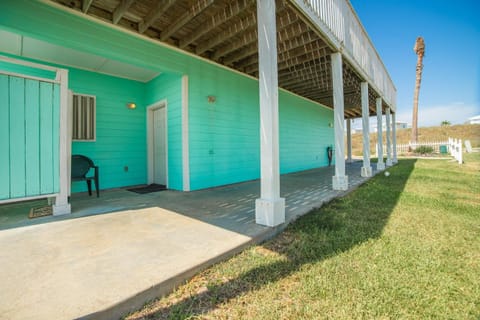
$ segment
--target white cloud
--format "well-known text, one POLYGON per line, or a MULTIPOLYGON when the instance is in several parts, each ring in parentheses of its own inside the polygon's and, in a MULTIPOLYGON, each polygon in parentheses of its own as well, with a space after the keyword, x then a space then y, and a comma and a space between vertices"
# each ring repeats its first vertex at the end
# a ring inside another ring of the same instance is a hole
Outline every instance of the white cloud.
MULTIPOLYGON (((426 107, 419 106, 418 123, 419 127, 435 126, 439 125, 443 120, 449 121, 453 124, 462 124, 466 122, 468 118, 480 114, 480 106, 476 105, 469 105, 459 102, 455 102, 447 105, 442 105, 426 107)), ((397 121, 403 121, 409 123, 411 126, 412 118, 412 110, 400 111, 397 114, 397 121)))
MULTIPOLYGON (((466 122, 468 118, 475 116, 480 114, 480 106, 472 105, 468 105, 461 102, 455 102, 448 105, 428 107, 419 107, 419 112, 418 123, 419 127, 423 127, 436 126, 440 125, 442 121, 446 120, 451 122, 451 124, 462 124, 466 122)), ((397 110, 396 121, 405 122, 411 127, 412 121, 412 110, 405 111, 401 110, 397 110)), ((362 122, 361 118, 353 119, 352 128, 355 129, 362 129, 362 122)), ((376 116, 369 118, 370 128, 376 127, 377 121, 376 116)), ((382 120, 385 121, 385 116, 382 120)))

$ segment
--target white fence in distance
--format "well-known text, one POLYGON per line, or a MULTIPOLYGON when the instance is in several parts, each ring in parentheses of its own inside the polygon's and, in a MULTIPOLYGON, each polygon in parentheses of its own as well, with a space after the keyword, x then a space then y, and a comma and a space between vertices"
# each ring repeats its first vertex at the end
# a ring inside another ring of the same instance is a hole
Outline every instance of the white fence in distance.
MULTIPOLYGON (((432 147, 434 153, 448 152, 459 164, 463 163, 463 153, 462 140, 460 139, 448 138, 448 141, 429 141, 413 143, 403 144, 397 144, 396 148, 397 150, 397 154, 404 154, 413 151, 422 146, 432 147), (445 146, 446 150, 441 150, 441 146, 445 146)), ((385 144, 382 150, 387 150, 385 144)), ((377 149, 377 157, 378 155, 378 147, 377 149)))
POLYGON ((408 144, 397 144, 397 154, 402 154, 407 153, 413 151, 422 146, 431 147, 432 147, 434 153, 439 153, 441 152, 440 147, 442 146, 446 146, 447 148, 446 152, 448 152, 449 141, 427 141, 425 142, 421 142, 413 143, 409 142, 408 144))
POLYGON ((462 144, 462 140, 460 139, 449 138, 449 149, 451 156, 452 156, 457 160, 459 164, 462 164, 463 162, 463 155, 462 144))

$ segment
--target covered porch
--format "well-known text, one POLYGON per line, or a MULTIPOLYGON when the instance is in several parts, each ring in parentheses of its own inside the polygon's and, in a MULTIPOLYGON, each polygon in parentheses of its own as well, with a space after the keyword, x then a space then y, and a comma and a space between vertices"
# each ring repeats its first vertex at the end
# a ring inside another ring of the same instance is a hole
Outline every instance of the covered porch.
MULTIPOLYGON (((237 179, 245 179, 245 168, 255 168, 247 173, 250 179, 260 176, 260 195, 255 200, 256 223, 273 227, 283 223, 289 215, 285 200, 280 192, 280 174, 282 170, 280 138, 282 127, 288 135, 289 128, 280 124, 278 95, 286 92, 297 100, 291 105, 297 107, 303 100, 332 110, 318 126, 328 135, 334 131, 323 143, 334 144, 335 168, 331 185, 334 190, 347 190, 351 179, 346 173, 344 139, 345 125, 343 120, 361 116, 367 129, 370 115, 386 116, 388 125, 390 115, 394 117, 396 91, 387 71, 350 3, 344 0, 268 1, 138 1, 97 0, 67 1, 5 1, 2 22, 5 28, 19 35, 20 51, 13 54, 23 56, 23 38, 30 37, 56 45, 165 74, 169 72, 181 78, 176 88, 177 113, 176 166, 178 189, 186 191, 228 183, 231 172, 225 170, 208 185, 204 181, 218 172, 216 155, 222 151, 201 144, 196 138, 202 134, 202 121, 208 117, 207 108, 198 102, 219 96, 222 103, 222 91, 210 93, 218 88, 219 76, 226 72, 234 76, 226 83, 236 90, 240 75, 244 81, 258 80, 260 114, 255 136, 260 148, 250 142, 252 153, 237 165, 246 167, 235 173, 237 179), (255 170, 259 162, 259 176, 255 170), (257 160, 257 149, 261 150, 257 160)), ((365 132, 364 161, 360 169, 362 176, 367 177, 373 173, 369 158, 368 128, 365 132)), ((250 93, 251 98, 240 106, 233 100, 228 102, 229 111, 242 109, 256 101, 250 82, 240 96, 250 93)), ((237 160, 236 151, 232 148, 225 151, 225 167, 237 160)), ((325 157, 320 153, 309 155, 311 167, 323 165, 317 160, 325 157)), ((394 161, 387 149, 387 166, 394 161)), ((299 146, 302 136, 291 144, 299 146)), ((390 133, 387 131, 387 146, 390 146, 390 133)), ((289 155, 293 153, 285 148, 282 152, 289 155)), ((228 137, 240 136, 228 131, 228 137)), ((111 161, 110 154, 105 156, 105 161, 111 161)), ((256 127, 255 121, 250 121, 249 126, 256 127)), ((226 94, 223 102, 233 96, 226 94)), ((211 127, 212 132, 220 128, 211 127)), ((377 165, 381 171, 385 166, 377 165)))
MULTIPOLYGON (((260 195, 260 180, 251 181, 186 193, 178 191, 170 190, 141 194, 129 191, 125 188, 112 189, 102 192, 101 197, 89 196, 87 192, 72 194, 70 201, 72 208, 72 215, 48 216, 29 219, 28 214, 30 209, 35 206, 47 205, 47 200, 37 200, 0 205, 0 230, 16 228, 86 217, 101 214, 105 214, 128 210, 140 210, 151 207, 164 209, 212 224, 233 231, 252 236, 248 230, 258 230, 252 227, 255 223, 255 199, 260 195)), ((346 171, 350 176, 351 181, 349 189, 345 191, 331 189, 331 177, 334 172, 333 166, 303 171, 289 174, 281 175, 281 195, 286 197, 286 225, 293 220, 328 201, 353 189, 368 179, 360 174, 362 162, 358 160, 346 163, 346 171)), ((373 174, 378 172, 375 168, 373 174)))
MULTIPOLYGON (((270 228, 256 224, 254 201, 260 194, 260 182, 256 180, 227 186, 187 193, 175 191, 165 191, 142 195, 121 189, 104 192, 101 198, 80 194, 72 195, 72 214, 59 217, 44 217, 16 223, 1 223, 0 237, 2 269, 0 276, 2 287, 0 294, 0 313, 8 319, 113 319, 139 308, 147 301, 168 292, 203 268, 232 255, 251 244, 266 240, 282 230, 288 224, 275 228, 270 228)), ((346 171, 350 178, 349 191, 335 191, 331 189, 331 177, 334 167, 329 167, 285 175, 281 177, 282 196, 286 198, 286 220, 289 222, 330 200, 352 190, 367 180, 359 174, 361 161, 346 165, 346 171)), ((0 206, 0 219, 4 218, 5 210, 10 205, 10 212, 21 209, 18 204, 0 206)))

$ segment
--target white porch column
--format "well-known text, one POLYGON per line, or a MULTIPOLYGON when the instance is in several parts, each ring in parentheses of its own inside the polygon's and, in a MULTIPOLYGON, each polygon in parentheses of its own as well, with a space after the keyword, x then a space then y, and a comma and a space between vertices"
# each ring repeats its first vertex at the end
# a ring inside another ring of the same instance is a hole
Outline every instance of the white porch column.
POLYGON ((390 128, 391 124, 390 115, 390 109, 391 108, 387 107, 386 112, 386 138, 387 156, 386 165, 388 166, 392 166, 392 162, 391 155, 392 154, 391 149, 391 139, 390 128))
POLYGON ((71 173, 69 170, 69 144, 72 142, 69 140, 68 127, 68 103, 69 99, 68 86, 68 70, 62 69, 57 71, 57 80, 60 79, 60 123, 59 132, 60 136, 59 147, 59 167, 60 171, 59 178, 59 192, 55 199, 55 203, 53 206, 53 215, 62 215, 71 213, 71 204, 68 202, 70 177, 71 173))
POLYGON ((385 166, 383 156, 383 130, 382 117, 383 119, 382 112, 382 98, 377 98, 376 101, 377 124, 377 148, 378 152, 377 171, 385 170, 385 166))
POLYGON ((181 113, 182 123, 182 161, 183 183, 183 191, 190 191, 190 173, 189 150, 189 118, 188 114, 189 110, 189 103, 188 88, 189 80, 188 75, 182 75, 182 109, 181 113))
POLYGON ((280 197, 279 142, 278 86, 277 56, 276 25, 275 0, 262 0, 257 2, 257 17, 258 37, 260 113, 261 178, 261 198, 256 200, 256 223, 268 226, 275 226, 285 222, 285 199, 280 197))
POLYGON ((393 157, 392 161, 395 165, 398 162, 397 157, 397 152, 396 133, 396 113, 392 113, 392 135, 393 153, 393 157))
POLYGON ((351 119, 347 119, 346 121, 347 127, 347 162, 350 163, 352 162, 352 147, 351 128, 351 119))
POLYGON ((333 90, 334 118, 334 128, 335 150, 335 175, 332 179, 333 190, 348 190, 348 176, 345 175, 345 168, 344 123, 344 100, 343 85, 342 62, 342 58, 341 53, 333 53, 331 56, 333 90))
POLYGON ((368 82, 361 82, 361 94, 362 116, 362 124, 363 146, 363 165, 361 169, 361 177, 372 177, 372 168, 370 164, 370 156, 369 119, 368 93, 368 82))

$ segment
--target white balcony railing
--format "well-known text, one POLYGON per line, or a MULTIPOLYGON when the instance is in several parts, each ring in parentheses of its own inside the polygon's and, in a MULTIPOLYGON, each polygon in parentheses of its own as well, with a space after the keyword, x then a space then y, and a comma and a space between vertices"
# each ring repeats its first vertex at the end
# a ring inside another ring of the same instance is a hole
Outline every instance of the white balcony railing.
POLYGON ((346 58, 370 83, 380 93, 387 104, 395 111, 396 97, 396 89, 384 65, 353 8, 348 0, 291 0, 322 32, 326 38, 337 50, 341 51, 346 58))

